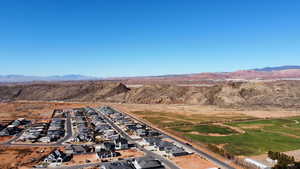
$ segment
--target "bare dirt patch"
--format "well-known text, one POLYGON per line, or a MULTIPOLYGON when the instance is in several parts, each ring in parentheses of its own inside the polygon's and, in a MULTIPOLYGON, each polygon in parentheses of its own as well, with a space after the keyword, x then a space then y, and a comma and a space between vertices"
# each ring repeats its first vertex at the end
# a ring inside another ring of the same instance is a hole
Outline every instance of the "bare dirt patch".
POLYGON ((42 157, 49 154, 53 149, 54 148, 45 147, 41 148, 37 147, 31 147, 33 148, 27 147, 7 147, 1 146, 0 149, 0 162, 1 160, 0 167, 2 169, 9 169, 26 168, 31 168, 36 165, 40 161, 42 157))
POLYGON ((97 156, 96 153, 92 153, 94 154, 87 154, 73 155, 73 157, 71 161, 69 162, 64 163, 64 165, 68 166, 69 165, 75 165, 84 164, 88 162, 89 163, 93 163, 100 162, 100 161, 97 156))
POLYGON ((125 158, 123 159, 128 158, 137 157, 141 157, 145 154, 144 153, 136 149, 129 149, 127 150, 123 150, 117 151, 122 155, 118 158, 125 158))
POLYGON ((240 128, 228 125, 221 123, 215 123, 213 124, 219 126, 223 127, 228 128, 238 133, 243 134, 246 132, 240 128))
POLYGON ((0 137, 0 143, 6 142, 13 138, 13 136, 4 136, 0 137))
POLYGON ((241 128, 246 129, 261 129, 268 126, 272 126, 272 124, 258 124, 252 125, 254 124, 248 124, 250 125, 245 125, 241 126, 241 128))
POLYGON ((49 118, 51 115, 53 110, 61 108, 69 108, 89 106, 93 107, 106 105, 114 107, 122 111, 129 112, 139 111, 152 112, 168 112, 172 117, 172 114, 177 115, 182 115, 193 118, 193 117, 197 116, 205 118, 206 121, 212 120, 215 118, 224 118, 224 120, 241 119, 249 117, 262 118, 272 118, 285 117, 300 116, 300 111, 296 110, 289 110, 277 108, 270 108, 266 110, 246 110, 227 108, 220 108, 215 106, 195 105, 173 104, 121 104, 115 103, 93 102, 58 102, 36 101, 18 101, 16 102, 0 103, 0 119, 14 119, 18 117, 24 117, 41 119, 42 118, 49 118))
POLYGON ((189 155, 177 157, 172 158, 171 160, 177 164, 180 168, 189 169, 205 169, 217 167, 217 166, 209 161, 206 160, 195 154, 190 154, 192 155, 189 155))

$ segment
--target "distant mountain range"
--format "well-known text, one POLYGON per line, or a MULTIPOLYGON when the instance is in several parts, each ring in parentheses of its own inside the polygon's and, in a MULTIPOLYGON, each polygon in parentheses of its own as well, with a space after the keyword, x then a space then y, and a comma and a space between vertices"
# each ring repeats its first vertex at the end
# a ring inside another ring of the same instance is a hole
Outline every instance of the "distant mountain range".
POLYGON ((213 83, 218 81, 235 80, 233 81, 256 80, 300 80, 300 66, 281 66, 277 67, 268 67, 259 69, 241 70, 233 72, 209 72, 189 74, 175 75, 155 76, 133 77, 114 78, 113 80, 120 80, 127 84, 136 84, 161 83, 166 83, 189 84, 208 84, 213 83))
POLYGON ((271 67, 260 68, 258 69, 254 69, 252 70, 259 71, 268 71, 266 72, 271 71, 277 71, 281 70, 296 69, 300 69, 300 66, 292 65, 289 65, 285 66, 271 67))
POLYGON ((92 80, 96 80, 100 79, 100 78, 89 76, 77 75, 72 74, 68 75, 64 75, 60 76, 56 75, 57 76, 34 76, 16 75, 0 75, 0 82, 24 82, 41 81, 67 81, 92 80))
POLYGON ((165 82, 163 81, 169 82, 176 81, 174 82, 182 81, 191 82, 195 81, 208 80, 219 80, 234 79, 247 80, 260 79, 264 80, 281 79, 300 79, 300 66, 288 65, 287 66, 269 67, 247 70, 243 70, 232 72, 219 72, 213 73, 209 72, 205 73, 201 73, 174 75, 149 76, 130 77, 110 78, 101 78, 89 76, 78 75, 74 75, 50 76, 42 77, 44 76, 35 76, 13 75, 0 75, 0 82, 4 83, 17 82, 47 81, 73 81, 96 80, 116 80, 125 81, 129 83, 136 83, 153 82, 151 81, 160 82, 165 82))

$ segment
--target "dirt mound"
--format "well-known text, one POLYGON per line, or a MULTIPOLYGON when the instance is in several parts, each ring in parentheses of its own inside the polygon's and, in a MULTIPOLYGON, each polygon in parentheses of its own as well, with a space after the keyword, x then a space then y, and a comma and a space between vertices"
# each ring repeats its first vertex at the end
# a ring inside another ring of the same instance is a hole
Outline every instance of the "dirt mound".
POLYGON ((293 107, 300 107, 300 81, 287 81, 265 82, 239 82, 221 83, 214 86, 183 86, 160 84, 147 85, 130 89, 121 83, 109 82, 97 82, 51 83, 20 85, 0 86, 0 99, 23 100, 51 100, 74 101, 96 101, 117 102, 132 103, 155 104, 188 104, 211 105, 215 105, 225 107, 247 107, 260 106, 258 107, 273 106, 286 108, 293 107))

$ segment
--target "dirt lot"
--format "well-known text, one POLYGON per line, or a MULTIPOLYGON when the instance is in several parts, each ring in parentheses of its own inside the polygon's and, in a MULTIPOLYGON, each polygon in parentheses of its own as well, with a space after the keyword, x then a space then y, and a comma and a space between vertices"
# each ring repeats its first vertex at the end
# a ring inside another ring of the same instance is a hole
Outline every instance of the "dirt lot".
POLYGON ((107 105, 112 106, 126 112, 142 111, 155 112, 164 112, 177 114, 187 116, 199 115, 210 116, 212 118, 217 116, 230 118, 231 117, 245 117, 245 116, 261 118, 274 118, 283 117, 300 116, 300 111, 283 109, 277 108, 265 108, 261 110, 245 110, 221 108, 214 106, 192 105, 173 104, 169 105, 165 104, 122 104, 114 103, 92 102, 55 102, 33 101, 16 101, 18 102, 0 103, 0 120, 11 119, 15 119, 16 117, 39 118, 50 118, 54 109, 65 108, 70 108, 88 106, 93 106, 91 107, 107 105))
POLYGON ((13 136, 2 136, 4 137, 0 137, 0 143, 6 142, 13 138, 13 136))
POLYGON ((74 155, 71 161, 64 163, 64 165, 74 165, 83 164, 89 161, 89 162, 93 163, 100 162, 100 161, 97 157, 96 153, 92 153, 94 154, 86 154, 78 155, 74 155))
POLYGON ((121 156, 117 158, 125 158, 123 159, 128 158, 137 157, 141 157, 145 154, 144 153, 136 149, 130 149, 126 150, 121 150, 117 152, 121 153, 121 156))
POLYGON ((39 160, 44 156, 49 154, 53 149, 54 148, 40 148, 36 147, 32 148, 26 147, 5 147, 1 146, 0 149, 0 168, 3 169, 25 168, 30 168, 38 163, 39 160))
POLYGON ((186 169, 205 169, 217 167, 217 166, 210 162, 204 159, 197 155, 193 154, 191 155, 176 157, 172 158, 171 160, 176 163, 179 167, 186 169))
POLYGON ((300 116, 300 111, 296 110, 292 110, 277 108, 266 108, 259 110, 236 109, 226 108, 221 108, 214 106, 193 105, 171 104, 172 105, 164 104, 111 104, 125 111, 129 112, 138 111, 160 112, 177 113, 175 114, 188 115, 186 116, 193 115, 205 115, 230 117, 233 116, 249 116, 259 118, 278 118, 283 117, 300 116))
MULTIPOLYGON (((71 161, 63 164, 66 165, 75 165, 82 164, 87 163, 85 162, 93 163, 102 162, 100 161, 102 160, 97 157, 96 153, 91 153, 93 154, 86 154, 78 155, 74 155, 71 161)), ((137 150, 133 149, 128 149, 130 150, 123 150, 117 151, 122 155, 120 156, 108 159, 109 160, 117 160, 118 158, 122 158, 124 159, 132 157, 140 157, 144 155, 143 153, 137 150)))
POLYGON ((51 116, 54 109, 65 108, 70 108, 84 106, 80 104, 64 103, 44 102, 34 102, 20 101, 18 102, 0 103, 0 119, 3 120, 13 120, 19 117, 22 117, 32 119, 49 119, 51 116))

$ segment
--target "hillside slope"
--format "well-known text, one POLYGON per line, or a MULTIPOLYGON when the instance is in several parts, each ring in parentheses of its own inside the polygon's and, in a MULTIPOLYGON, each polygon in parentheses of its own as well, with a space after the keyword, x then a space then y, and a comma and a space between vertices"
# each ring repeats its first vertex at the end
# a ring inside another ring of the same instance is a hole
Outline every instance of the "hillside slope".
POLYGON ((122 84, 118 83, 88 82, 84 83, 77 83, 46 83, 36 84, 20 85, 0 86, 0 98, 3 99, 28 100, 65 100, 88 101, 96 101, 105 100, 108 98, 121 93, 125 93, 129 91, 127 87, 122 84))
POLYGON ((162 84, 150 85, 130 89, 121 83, 101 82, 63 83, 37 84, 0 86, 0 99, 23 100, 51 100, 74 101, 93 101, 116 102, 131 103, 154 104, 188 104, 211 105, 224 106, 228 107, 271 106, 282 107, 286 108, 293 107, 300 107, 300 81, 277 81, 275 82, 259 82, 253 83, 247 82, 240 82, 220 83, 214 86, 205 87, 166 85, 162 84))

